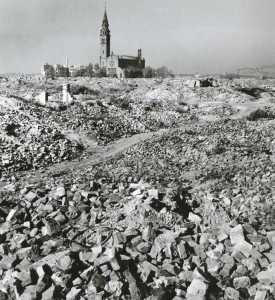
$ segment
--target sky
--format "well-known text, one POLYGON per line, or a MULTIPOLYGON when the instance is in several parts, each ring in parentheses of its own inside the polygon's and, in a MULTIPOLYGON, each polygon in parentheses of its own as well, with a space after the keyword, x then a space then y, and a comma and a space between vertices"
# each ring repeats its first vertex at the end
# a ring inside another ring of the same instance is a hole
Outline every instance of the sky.
MULTIPOLYGON (((111 47, 115 54, 137 55, 137 48, 142 48, 147 65, 155 67, 166 65, 177 73, 216 73, 231 72, 242 67, 255 67, 265 65, 275 65, 275 20, 274 16, 275 0, 134 0, 107 0, 107 10, 111 33, 111 47)), ((99 33, 104 11, 104 0, 0 0, 0 73, 15 72, 38 73, 42 64, 46 62, 53 64, 58 63, 64 63, 67 55, 71 64, 80 64, 97 63, 99 59, 99 33)))

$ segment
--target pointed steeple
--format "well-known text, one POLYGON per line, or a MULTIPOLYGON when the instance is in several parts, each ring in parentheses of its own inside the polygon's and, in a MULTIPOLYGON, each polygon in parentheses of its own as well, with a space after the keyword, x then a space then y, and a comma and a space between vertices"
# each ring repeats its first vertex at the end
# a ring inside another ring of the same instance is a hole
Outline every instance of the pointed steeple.
POLYGON ((101 24, 106 25, 108 26, 109 24, 107 15, 107 11, 105 10, 103 19, 103 23, 101 24))
POLYGON ((107 11, 106 6, 105 4, 105 8, 102 24, 101 31, 103 34, 110 33, 109 27, 109 23, 107 15, 107 11))
POLYGON ((105 0, 105 7, 103 20, 102 25, 102 27, 106 26, 105 27, 109 28, 109 24, 107 14, 107 5, 105 0))
POLYGON ((110 47, 111 49, 110 43, 110 39, 111 37, 110 32, 108 19, 107 14, 106 1, 105 4, 105 9, 102 24, 100 31, 100 57, 102 58, 106 58, 110 56, 110 47))

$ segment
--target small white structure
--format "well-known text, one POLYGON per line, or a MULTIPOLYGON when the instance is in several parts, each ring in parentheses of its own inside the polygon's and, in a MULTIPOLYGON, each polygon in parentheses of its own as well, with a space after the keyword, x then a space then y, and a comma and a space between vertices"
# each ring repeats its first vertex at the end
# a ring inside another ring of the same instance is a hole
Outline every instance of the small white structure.
POLYGON ((70 93, 70 85, 68 84, 63 84, 63 103, 67 105, 71 105, 69 104, 73 103, 73 98, 70 93))
POLYGON ((40 104, 45 106, 47 104, 48 100, 48 95, 47 91, 41 91, 43 92, 39 94, 36 98, 36 99, 40 104))

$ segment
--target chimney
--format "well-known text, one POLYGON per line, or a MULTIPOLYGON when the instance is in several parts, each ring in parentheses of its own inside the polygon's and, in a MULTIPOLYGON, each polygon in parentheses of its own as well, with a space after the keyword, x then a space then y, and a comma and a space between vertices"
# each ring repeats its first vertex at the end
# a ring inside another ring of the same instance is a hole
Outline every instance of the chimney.
POLYGON ((141 60, 142 56, 142 50, 140 49, 138 49, 138 58, 140 58, 141 60))

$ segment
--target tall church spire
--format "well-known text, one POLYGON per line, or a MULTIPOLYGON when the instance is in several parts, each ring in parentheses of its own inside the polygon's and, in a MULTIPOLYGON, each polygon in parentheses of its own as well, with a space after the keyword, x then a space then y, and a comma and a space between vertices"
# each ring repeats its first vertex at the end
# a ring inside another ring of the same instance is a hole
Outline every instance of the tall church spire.
POLYGON ((105 7, 103 20, 102 24, 102 28, 107 29, 105 30, 109 30, 109 24, 107 14, 107 3, 105 0, 105 7))
POLYGON ((102 25, 100 32, 100 64, 102 67, 105 63, 106 58, 110 56, 110 51, 111 47, 110 42, 110 34, 109 23, 107 15, 106 1, 105 3, 105 9, 103 18, 102 25))

